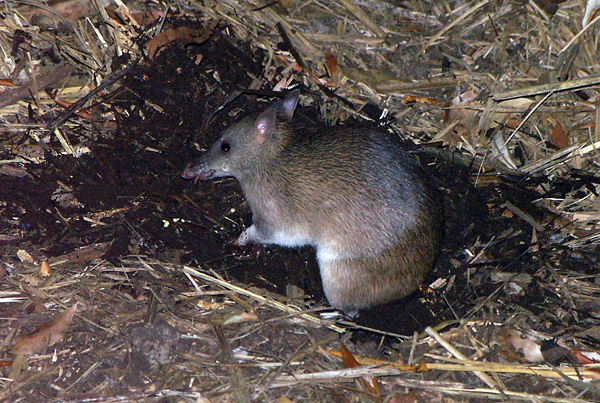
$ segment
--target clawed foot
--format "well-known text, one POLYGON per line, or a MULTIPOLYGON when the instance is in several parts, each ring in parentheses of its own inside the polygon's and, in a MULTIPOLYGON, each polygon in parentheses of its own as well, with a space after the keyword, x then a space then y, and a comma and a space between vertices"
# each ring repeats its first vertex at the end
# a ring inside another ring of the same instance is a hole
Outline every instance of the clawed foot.
POLYGON ((248 229, 246 229, 246 230, 242 232, 238 238, 234 241, 234 245, 239 246, 244 246, 250 243, 249 241, 250 241, 248 233, 248 229))
POLYGON ((259 243, 261 242, 257 242, 256 235, 256 229, 255 225, 251 225, 251 226, 244 230, 237 239, 234 243, 234 245, 239 246, 244 246, 253 243, 259 243))

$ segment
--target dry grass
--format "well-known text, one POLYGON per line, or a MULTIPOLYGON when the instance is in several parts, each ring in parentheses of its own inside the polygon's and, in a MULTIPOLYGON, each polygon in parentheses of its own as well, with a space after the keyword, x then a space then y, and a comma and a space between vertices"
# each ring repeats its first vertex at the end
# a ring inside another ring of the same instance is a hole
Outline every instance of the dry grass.
MULTIPOLYGON (((97 0, 49 7, 37 2, 2 3, 0 78, 9 78, 0 89, 0 139, 5 151, 0 167, 1 177, 31 177, 30 167, 91 153, 86 143, 118 133, 114 116, 133 112, 107 98, 125 75, 132 74, 173 39, 203 44, 219 29, 236 43, 245 43, 261 58, 262 74, 251 73, 251 89, 280 89, 300 83, 305 88, 304 104, 317 106, 324 120, 335 124, 351 118, 378 120, 371 106, 376 105, 395 133, 422 145, 438 158, 471 168, 473 184, 483 188, 506 182, 538 195, 533 202, 545 215, 535 217, 507 200, 496 211, 526 222, 532 244, 527 250, 536 268, 524 284, 534 278, 540 294, 556 296, 540 302, 546 313, 514 302, 508 288, 523 287, 517 267, 497 284, 496 292, 479 297, 465 315, 410 337, 374 332, 394 344, 362 343, 351 337, 357 325, 320 316, 322 309, 224 278, 206 267, 194 268, 140 255, 111 262, 101 259, 110 246, 82 242, 81 249, 49 259, 43 253, 50 246, 27 243, 27 230, 13 231, 10 223, 3 225, 0 297, 4 359, 13 367, 1 368, 0 401, 158 401, 239 402, 262 401, 486 401, 588 402, 598 400, 597 365, 582 360, 579 350, 598 348, 600 302, 597 275, 600 240, 599 165, 600 131, 597 23, 582 30, 583 1, 564 1, 554 10, 534 1, 425 2, 409 0, 399 6, 383 1, 282 1, 270 4, 229 0, 148 5, 145 24, 142 3, 114 4, 97 0), (77 302, 81 303, 73 329, 55 346, 22 362, 8 352, 17 333, 49 318, 35 308, 61 311, 77 302), (563 359, 544 357, 546 361, 530 365, 510 343, 519 328, 536 347, 549 339, 563 359), (173 339, 160 338, 146 351, 130 339, 137 329, 155 329, 157 312, 179 335, 173 339), (198 32, 179 31, 162 20, 168 10, 169 20, 193 22, 198 32), (359 365, 343 368, 340 342, 351 349, 359 365), (149 358, 163 343, 178 346, 166 352, 168 359, 149 358), (53 275, 45 277, 38 271, 42 261, 48 260, 53 275), (34 248, 38 255, 16 254, 34 248)), ((102 220, 138 208, 135 203, 123 209, 87 211, 78 218, 102 227, 102 220)), ((485 264, 488 245, 483 241, 463 247, 469 264, 485 264)), ((146 110, 164 114, 163 106, 139 94, 146 110)), ((510 238, 511 234, 499 234, 490 243, 510 238)), ((10 210, 5 200, 0 209, 10 210)))

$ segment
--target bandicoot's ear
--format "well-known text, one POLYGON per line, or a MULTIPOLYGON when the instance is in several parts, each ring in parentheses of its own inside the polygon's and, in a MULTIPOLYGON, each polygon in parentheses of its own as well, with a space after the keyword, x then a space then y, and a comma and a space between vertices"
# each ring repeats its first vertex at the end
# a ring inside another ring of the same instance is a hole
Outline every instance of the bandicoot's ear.
POLYGON ((290 119, 292 118, 298 103, 300 91, 297 89, 288 94, 281 102, 281 110, 286 118, 290 119))
POLYGON ((277 122, 277 111, 273 108, 269 108, 261 113, 258 117, 255 123, 255 127, 257 132, 257 139, 260 143, 264 143, 275 131, 277 122))

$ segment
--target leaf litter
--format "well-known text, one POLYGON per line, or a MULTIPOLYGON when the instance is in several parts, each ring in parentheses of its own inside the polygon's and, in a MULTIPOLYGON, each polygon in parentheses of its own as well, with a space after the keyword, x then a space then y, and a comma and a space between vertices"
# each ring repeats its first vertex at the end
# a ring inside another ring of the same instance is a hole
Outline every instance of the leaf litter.
POLYGON ((599 207, 598 48, 596 3, 523 1, 374 2, 341 1, 256 3, 176 1, 169 4, 75 0, 47 5, 37 2, 3 3, 0 38, 4 61, 0 66, 0 214, 0 299, 3 347, 0 401, 101 401, 476 401, 493 400, 565 402, 595 401, 599 342, 599 207), (179 172, 232 120, 293 85, 302 87, 302 117, 306 123, 341 124, 357 120, 378 123, 411 147, 445 193, 446 239, 439 261, 419 293, 404 301, 364 312, 357 319, 341 318, 326 307, 312 250, 230 245, 251 217, 234 180, 193 185, 180 179, 179 172), (31 332, 37 322, 48 324, 16 341, 16 335, 31 332))

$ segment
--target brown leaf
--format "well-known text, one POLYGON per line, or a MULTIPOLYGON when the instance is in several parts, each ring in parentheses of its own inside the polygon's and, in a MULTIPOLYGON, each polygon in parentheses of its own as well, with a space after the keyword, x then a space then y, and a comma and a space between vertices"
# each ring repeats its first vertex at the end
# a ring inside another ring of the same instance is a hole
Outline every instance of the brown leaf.
POLYGON ((137 22, 137 24, 143 27, 149 27, 161 18, 163 18, 165 14, 164 12, 156 10, 142 10, 140 11, 135 11, 131 13, 132 18, 137 22))
POLYGON ((191 40, 192 36, 192 30, 188 27, 183 26, 176 28, 170 28, 163 31, 158 34, 146 43, 146 50, 149 58, 153 60, 164 46, 174 41, 179 39, 185 41, 191 40))
MULTIPOLYGON (((43 4, 23 10, 23 15, 37 26, 48 26, 55 25, 62 18, 64 22, 75 24, 79 19, 90 15, 95 11, 92 2, 85 0, 68 0, 64 1, 52 1, 49 7, 43 4)), ((106 5, 111 1, 107 0, 101 0, 97 4, 106 5)))
POLYGON ((475 115, 480 114, 477 110, 469 108, 462 108, 468 106, 478 98, 479 93, 473 90, 465 92, 451 100, 449 104, 449 108, 444 111, 444 119, 447 124, 457 120, 464 124, 468 121, 473 120, 475 115))
POLYGON ((595 128, 595 122, 592 121, 588 122, 574 126, 578 129, 587 129, 594 130, 595 128))
POLYGON ((14 82, 10 79, 0 79, 0 86, 2 86, 15 87, 15 86, 14 82))
POLYGON ((50 276, 51 272, 51 269, 49 265, 47 260, 43 260, 40 266, 39 271, 40 275, 45 277, 50 276))
POLYGON ((356 360, 354 357, 345 346, 342 342, 341 347, 341 349, 342 357, 344 368, 352 368, 357 367, 360 365, 356 360))
MULTIPOLYGON (((46 92, 51 99, 53 99, 56 104, 65 109, 69 109, 72 105, 72 103, 57 97, 52 92, 48 91, 46 91, 46 92)), ((77 109, 74 113, 78 116, 79 116, 85 119, 90 120, 92 119, 92 113, 81 109, 77 109)))
POLYGON ((426 104, 441 105, 444 103, 434 98, 429 97, 415 96, 408 94, 403 97, 402 102, 404 104, 421 103, 426 104))
POLYGON ((12 350, 14 354, 30 355, 45 351, 46 348, 53 345, 62 339, 63 336, 74 317, 79 301, 76 304, 55 316, 49 321, 41 325, 32 333, 28 335, 18 337, 12 350))
POLYGON ((184 26, 176 28, 170 28, 163 31, 146 43, 146 50, 149 58, 152 60, 158 55, 164 46, 174 41, 179 40, 185 43, 192 43, 201 44, 210 38, 214 32, 214 31, 220 20, 215 20, 210 26, 198 34, 194 34, 191 28, 184 26))
POLYGON ((325 54, 326 61, 326 65, 331 77, 335 79, 336 78, 337 68, 338 67, 337 58, 335 55, 328 51, 326 51, 325 54))
POLYGON ((48 259, 49 265, 55 269, 59 266, 66 264, 73 265, 82 264, 86 264, 102 256, 108 252, 110 245, 109 241, 104 243, 97 243, 84 246, 72 252, 70 252, 61 256, 55 257, 48 259))
POLYGON ((88 16, 94 11, 93 5, 91 2, 84 0, 70 0, 66 1, 61 1, 56 3, 52 5, 52 8, 65 18, 65 19, 74 24, 81 18, 88 16))
POLYGON ((568 138, 565 132, 561 123, 557 122, 553 129, 551 137, 550 142, 559 149, 562 149, 568 146, 568 138))
POLYGON ((580 363, 586 365, 594 364, 597 365, 600 361, 600 353, 599 355, 597 351, 584 351, 574 350, 573 353, 573 357, 580 363))
MULTIPOLYGON (((375 396, 377 402, 381 397, 378 382, 376 377, 373 377, 368 380, 363 378, 359 378, 359 380, 366 389, 375 396)), ((344 368, 352 368, 360 366, 358 362, 345 346, 342 342, 341 346, 342 360, 343 360, 344 368)))
POLYGON ((258 320, 258 318, 256 314, 249 313, 245 312, 240 313, 242 314, 237 314, 230 316, 224 320, 223 325, 229 325, 238 323, 253 322, 258 320))

